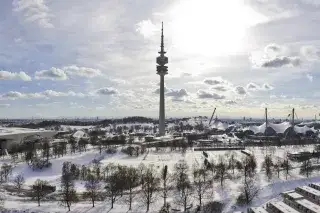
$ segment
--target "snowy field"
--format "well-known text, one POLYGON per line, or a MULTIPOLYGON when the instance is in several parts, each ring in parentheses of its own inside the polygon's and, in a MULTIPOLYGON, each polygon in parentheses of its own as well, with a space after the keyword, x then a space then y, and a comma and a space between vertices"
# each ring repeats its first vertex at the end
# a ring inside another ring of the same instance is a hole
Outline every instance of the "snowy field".
MULTIPOLYGON (((146 153, 137 157, 130 157, 119 150, 114 154, 104 154, 100 155, 98 150, 91 148, 86 152, 73 154, 50 160, 52 163, 52 167, 43 171, 32 171, 25 162, 19 163, 15 166, 12 173, 12 177, 22 173, 26 180, 25 187, 32 185, 36 179, 47 180, 50 184, 55 185, 59 188, 62 166, 63 162, 68 161, 81 165, 87 165, 91 163, 93 159, 101 159, 102 167, 110 163, 118 164, 137 167, 142 163, 146 165, 152 164, 159 170, 167 165, 170 172, 173 172, 174 164, 181 160, 185 160, 188 164, 191 172, 193 165, 201 164, 204 160, 202 152, 189 150, 184 154, 178 151, 170 152, 169 150, 156 152, 155 150, 151 149, 146 153)), ((320 181, 319 173, 313 173, 312 177, 308 179, 299 174, 299 164, 292 166, 297 167, 292 170, 287 182, 282 174, 278 180, 275 173, 272 180, 268 182, 265 174, 261 169, 261 164, 266 153, 270 154, 281 160, 287 151, 309 151, 313 149, 313 145, 303 147, 288 147, 251 148, 249 150, 254 153, 257 159, 258 168, 257 181, 261 189, 258 198, 254 200, 252 206, 262 205, 271 199, 278 198, 280 192, 293 189, 298 186, 305 185, 311 182, 315 182, 320 181)), ((244 208, 238 208, 235 204, 236 197, 239 195, 239 187, 242 185, 240 179, 230 179, 225 182, 222 188, 218 180, 214 183, 212 200, 219 200, 226 204, 224 212, 232 212, 235 210, 244 210, 244 208)), ((15 210, 23 209, 26 212, 67 212, 67 209, 59 205, 58 202, 43 202, 39 208, 36 202, 30 201, 30 198, 23 198, 6 194, 5 208, 15 210)), ((110 210, 110 202, 97 202, 96 208, 92 208, 90 202, 83 202, 75 204, 71 209, 71 212, 127 212, 127 205, 120 199, 115 204, 114 209, 110 210)), ((208 151, 209 157, 217 161, 220 156, 226 158, 230 153, 230 151, 208 151)), ((132 212, 145 212, 145 206, 138 202, 134 203, 132 212)), ((158 212, 163 202, 160 197, 157 202, 151 205, 151 212, 158 212)), ((76 190, 81 193, 84 189, 84 182, 76 181, 76 190)), ((239 151, 235 151, 238 160, 245 156, 239 151)), ((8 159, 1 159, 0 164, 10 160, 8 159)), ((198 203, 195 199, 194 206, 198 203)))

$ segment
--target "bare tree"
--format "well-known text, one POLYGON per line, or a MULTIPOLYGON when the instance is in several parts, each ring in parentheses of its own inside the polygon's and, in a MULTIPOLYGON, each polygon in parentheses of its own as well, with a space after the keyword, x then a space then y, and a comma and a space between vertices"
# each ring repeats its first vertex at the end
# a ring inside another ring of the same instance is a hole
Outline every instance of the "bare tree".
POLYGON ((314 154, 316 158, 317 156, 317 163, 319 163, 320 155, 320 145, 315 145, 314 148, 314 154))
POLYGON ((252 202, 255 197, 257 197, 260 190, 259 189, 255 182, 255 180, 254 178, 246 177, 248 178, 244 178, 243 186, 240 189, 241 193, 239 197, 237 199, 237 203, 240 204, 244 204, 248 205, 252 202))
POLYGON ((102 151, 103 145, 101 140, 98 140, 98 147, 100 155, 101 155, 102 151))
POLYGON ((98 178, 90 174, 87 178, 87 180, 85 184, 86 192, 84 194, 84 198, 89 198, 92 202, 92 207, 95 207, 95 201, 100 197, 98 196, 102 193, 100 191, 101 185, 98 178))
POLYGON ((249 177, 251 177, 250 178, 255 176, 256 172, 257 165, 255 156, 253 155, 249 156, 248 156, 242 159, 242 161, 237 163, 237 166, 238 170, 242 171, 245 179, 249 177))
POLYGON ((32 186, 31 191, 32 189, 32 197, 36 199, 38 203, 38 206, 40 206, 40 201, 45 197, 47 193, 45 189, 45 186, 48 185, 48 182, 43 180, 37 179, 32 186))
POLYGON ((21 191, 21 189, 23 185, 25 182, 25 180, 22 174, 20 174, 16 176, 13 181, 18 192, 19 194, 21 191))
POLYGON ((10 174, 11 176, 12 170, 12 166, 9 164, 4 163, 1 167, 1 171, 3 172, 3 176, 5 181, 8 181, 10 174))
POLYGON ((236 161, 236 156, 235 152, 232 152, 229 158, 228 165, 228 169, 231 169, 233 174, 234 174, 234 172, 236 167, 237 159, 236 161))
POLYGON ((108 198, 110 199, 111 203, 111 209, 113 209, 114 204, 118 197, 120 197, 123 187, 124 181, 123 183, 120 179, 120 174, 119 170, 117 170, 111 174, 110 175, 107 181, 106 189, 108 198))
POLYGON ((161 175, 162 189, 162 196, 164 199, 164 206, 166 206, 166 200, 168 197, 168 185, 167 185, 169 180, 169 176, 170 176, 168 172, 168 168, 166 164, 162 169, 161 171, 161 175))
POLYGON ((155 201, 156 195, 160 181, 158 177, 158 175, 156 171, 153 167, 154 166, 150 166, 143 172, 141 180, 142 182, 142 197, 147 207, 147 212, 148 212, 150 208, 150 204, 151 204, 155 201))
POLYGON ((45 139, 45 140, 42 145, 42 157, 45 158, 47 163, 49 162, 50 152, 50 145, 48 139, 45 139))
POLYGON ((308 177, 309 177, 312 171, 312 163, 310 158, 305 158, 307 159, 304 159, 300 168, 300 173, 307 176, 308 177))
POLYGON ((273 166, 274 170, 277 172, 277 176, 279 179, 280 175, 281 167, 282 167, 282 163, 279 159, 273 166))
POLYGON ((223 158, 221 157, 220 156, 218 164, 216 166, 216 172, 215 176, 217 180, 218 178, 220 181, 221 186, 223 186, 223 183, 227 177, 228 173, 227 168, 227 164, 225 163, 223 158))
POLYGON ((289 173, 290 175, 290 171, 292 168, 292 166, 289 159, 287 155, 286 155, 281 165, 281 166, 283 169, 285 173, 286 180, 287 180, 289 173))
POLYGON ((189 179, 188 172, 189 168, 187 164, 184 160, 181 161, 175 164, 175 173, 174 175, 175 179, 175 183, 177 191, 177 194, 176 201, 178 205, 182 205, 185 211, 190 207, 191 201, 191 197, 193 193, 193 189, 191 183, 189 179))
POLYGON ((262 164, 262 169, 263 167, 266 173, 267 178, 268 176, 268 180, 269 182, 272 178, 272 167, 274 166, 273 163, 272 159, 270 155, 266 155, 262 164))
POLYGON ((62 175, 61 180, 61 191, 62 199, 61 201, 62 205, 67 206, 68 210, 69 211, 70 211, 71 205, 76 202, 78 201, 78 199, 74 185, 73 175, 70 173, 66 173, 62 175))
POLYGON ((214 181, 216 169, 216 163, 213 158, 212 160, 211 158, 210 162, 206 159, 205 158, 204 163, 205 168, 211 172, 211 180, 212 178, 211 182, 213 183, 214 181))
POLYGON ((103 180, 107 181, 109 179, 110 173, 112 173, 114 166, 112 163, 109 163, 109 164, 105 166, 102 170, 103 180))
POLYGON ((134 196, 133 189, 139 185, 140 183, 140 178, 138 169, 133 167, 130 167, 125 169, 126 170, 125 175, 125 184, 126 188, 129 192, 128 195, 128 199, 126 200, 129 204, 129 210, 133 209, 132 208, 132 203, 134 196))
POLYGON ((69 142, 70 146, 71 153, 75 153, 77 148, 77 142, 74 137, 71 136, 69 139, 68 144, 69 142))
POLYGON ((207 171, 204 167, 196 168, 198 167, 194 165, 193 170, 193 178, 194 186, 197 196, 197 198, 199 202, 199 208, 201 211, 202 205, 202 200, 208 198, 208 192, 209 192, 212 185, 211 181, 208 181, 207 178, 207 171))
POLYGON ((4 208, 5 197, 4 194, 5 194, 1 189, 0 192, 0 212, 4 212, 5 209, 4 208))

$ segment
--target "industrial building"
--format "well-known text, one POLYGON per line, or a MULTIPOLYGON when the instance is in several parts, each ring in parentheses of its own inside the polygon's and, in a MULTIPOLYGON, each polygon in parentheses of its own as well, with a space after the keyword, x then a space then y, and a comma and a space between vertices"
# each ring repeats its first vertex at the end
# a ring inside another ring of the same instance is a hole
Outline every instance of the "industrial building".
POLYGON ((0 127, 0 152, 1 154, 5 153, 7 149, 8 149, 14 144, 23 142, 24 138, 32 136, 36 136, 44 138, 50 138, 57 134, 57 132, 56 131, 46 130, 34 129, 20 128, 16 128, 0 127))

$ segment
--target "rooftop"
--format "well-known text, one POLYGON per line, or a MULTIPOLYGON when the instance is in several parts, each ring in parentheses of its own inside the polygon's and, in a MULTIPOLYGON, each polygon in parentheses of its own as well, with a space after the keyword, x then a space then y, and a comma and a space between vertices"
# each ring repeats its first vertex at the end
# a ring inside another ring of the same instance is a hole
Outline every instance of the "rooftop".
POLYGON ((0 136, 4 136, 18 134, 29 133, 33 133, 37 134, 35 133, 47 132, 51 132, 50 130, 38 129, 19 128, 13 127, 0 127, 0 136))
POLYGON ((262 207, 252 207, 251 210, 253 213, 269 213, 266 211, 267 210, 262 207))
POLYGON ((313 203, 305 199, 301 199, 303 200, 299 200, 295 201, 295 202, 316 213, 319 213, 320 211, 320 206, 313 203))
POLYGON ((311 184, 316 186, 319 187, 320 187, 320 183, 311 183, 311 184))
POLYGON ((295 192, 291 192, 289 193, 284 193, 284 194, 294 200, 301 199, 302 199, 305 197, 295 192))
POLYGON ((270 204, 277 208, 279 210, 283 212, 284 213, 299 213, 299 212, 286 204, 280 201, 273 201, 268 204, 270 204))
POLYGON ((296 188, 299 188, 305 191, 314 195, 318 197, 320 197, 320 191, 317 190, 308 186, 303 186, 299 187, 296 188))

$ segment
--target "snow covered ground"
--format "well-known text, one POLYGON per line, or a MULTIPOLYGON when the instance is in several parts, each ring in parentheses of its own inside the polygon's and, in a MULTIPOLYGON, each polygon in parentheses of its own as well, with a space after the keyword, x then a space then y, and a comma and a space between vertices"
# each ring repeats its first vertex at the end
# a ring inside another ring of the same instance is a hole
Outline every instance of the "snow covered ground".
MULTIPOLYGON (((68 161, 81 165, 86 165, 91 163, 93 159, 101 159, 102 167, 110 163, 118 164, 137 167, 142 163, 148 165, 152 164, 160 170, 164 165, 168 165, 168 169, 172 172, 175 163, 181 160, 185 160, 188 164, 191 170, 193 165, 203 162, 204 158, 202 152, 189 150, 184 154, 177 151, 170 152, 169 150, 157 152, 151 148, 146 154, 135 157, 131 157, 119 151, 114 154, 104 154, 100 155, 98 150, 91 148, 86 152, 73 154, 69 154, 63 157, 51 159, 52 167, 43 171, 33 171, 23 162, 16 165, 12 173, 12 177, 22 173, 26 181, 26 187, 31 185, 38 178, 49 181, 49 183, 55 185, 59 188, 62 166, 63 162, 68 161)), ((282 159, 287 151, 309 151, 313 149, 313 146, 297 147, 290 146, 278 148, 279 147, 259 148, 248 148, 256 156, 258 167, 257 180, 261 189, 259 196, 254 201, 252 206, 258 206, 263 204, 271 199, 279 197, 280 192, 293 189, 298 186, 305 185, 311 182, 316 182, 320 181, 319 173, 314 173, 312 177, 308 179, 299 174, 298 164, 295 165, 287 182, 282 174, 278 180, 275 173, 271 182, 268 182, 265 174, 261 169, 261 164, 266 153, 270 154, 278 158, 282 159)), ((46 212, 50 213, 59 212, 67 212, 66 208, 62 206, 57 202, 42 202, 39 208, 36 202, 31 202, 29 198, 23 198, 6 194, 6 200, 4 204, 4 208, 15 210, 23 209, 26 212, 46 212)), ((214 192, 212 200, 220 200, 226 204, 225 212, 232 212, 236 210, 243 210, 246 208, 234 206, 236 198, 239 194, 239 187, 242 185, 240 179, 231 179, 226 181, 222 188, 219 182, 214 183, 214 192)), ((104 202, 97 202, 96 208, 92 208, 90 202, 84 202, 78 203, 71 207, 72 212, 85 212, 94 213, 107 212, 114 213, 127 212, 128 206, 120 199, 115 204, 114 209, 110 210, 110 204, 108 201, 104 202)), ((218 160, 220 156, 225 158, 231 151, 208 151, 209 157, 218 160)), ((141 199, 135 199, 132 212, 145 212, 145 207, 138 201, 141 199)), ((158 212, 163 203, 162 198, 159 198, 156 203, 152 204, 150 212, 158 212)), ((79 192, 84 191, 84 183, 81 181, 76 181, 76 187, 79 192)), ((245 156, 239 151, 235 151, 237 158, 240 159, 245 156)), ((9 159, 0 159, 0 165, 5 162, 9 159)), ((195 199, 194 206, 198 203, 195 199)))

